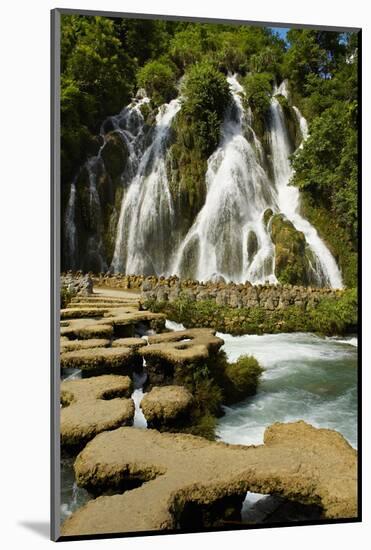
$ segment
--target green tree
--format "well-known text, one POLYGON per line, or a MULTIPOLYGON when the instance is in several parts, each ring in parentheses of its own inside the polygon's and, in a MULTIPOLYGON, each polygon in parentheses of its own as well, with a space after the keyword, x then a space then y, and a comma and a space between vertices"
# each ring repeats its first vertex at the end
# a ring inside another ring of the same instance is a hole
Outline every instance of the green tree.
POLYGON ((203 62, 192 66, 186 73, 182 88, 182 93, 184 97, 183 104, 183 113, 185 117, 189 117, 194 123, 199 146, 203 152, 208 155, 213 151, 219 142, 220 130, 220 125, 222 121, 225 110, 229 103, 231 96, 228 83, 224 75, 216 69, 211 63, 203 62))
POLYGON ((154 60, 146 63, 137 73, 137 81, 139 86, 145 88, 148 94, 156 105, 169 101, 177 96, 176 81, 176 71, 169 60, 159 61, 154 60))
POLYGON ((269 109, 272 91, 272 82, 273 78, 271 74, 267 73, 257 73, 255 74, 251 73, 244 78, 243 83, 247 99, 254 112, 259 116, 264 116, 269 109))
POLYGON ((310 129, 310 135, 302 149, 299 149, 293 159, 294 175, 291 183, 309 193, 317 205, 324 206, 334 214, 341 225, 347 230, 352 242, 356 242, 357 228, 357 144, 356 119, 357 103, 353 102, 349 104, 342 102, 337 102, 312 121, 310 129))

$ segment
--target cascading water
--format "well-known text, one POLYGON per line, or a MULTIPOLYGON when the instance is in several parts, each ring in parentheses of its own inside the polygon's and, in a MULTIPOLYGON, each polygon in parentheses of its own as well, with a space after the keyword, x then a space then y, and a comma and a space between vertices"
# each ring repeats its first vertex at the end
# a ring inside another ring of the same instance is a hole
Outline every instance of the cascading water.
POLYGON ((66 210, 65 217, 65 226, 66 248, 66 253, 71 269, 76 269, 77 245, 77 230, 75 220, 76 191, 76 181, 74 180, 71 185, 69 198, 66 210))
POLYGON ((114 271, 122 271, 126 273, 161 274, 165 273, 169 256, 171 252, 171 231, 174 220, 174 211, 168 183, 165 163, 169 132, 171 128, 171 123, 180 108, 180 100, 176 99, 161 107, 156 118, 155 134, 151 144, 145 151, 138 166, 137 172, 131 182, 123 199, 117 230, 117 236, 112 264, 114 271))
POLYGON ((248 122, 242 103, 243 90, 235 76, 229 76, 228 81, 232 94, 232 103, 228 108, 222 128, 222 136, 220 146, 209 158, 206 176, 207 192, 206 201, 178 251, 171 271, 181 276, 184 269, 184 260, 189 254, 189 249, 193 248, 192 256, 196 258, 196 264, 193 276, 200 280, 208 280, 217 274, 223 276, 226 280, 277 283, 274 273, 274 248, 263 220, 264 211, 272 205, 274 191, 265 171, 259 163, 256 150, 246 137, 248 132, 252 135, 254 142, 258 141, 248 122))
MULTIPOLYGON (((87 190, 88 198, 86 203, 89 213, 90 234, 85 244, 83 256, 87 262, 93 261, 98 270, 105 271, 108 267, 105 258, 103 243, 102 208, 97 187, 98 175, 107 172, 102 156, 102 152, 107 143, 107 133, 113 133, 118 134, 125 144, 128 154, 124 172, 121 179, 126 181, 135 175, 142 152, 144 138, 143 133, 144 120, 140 109, 142 105, 149 102, 149 98, 144 97, 139 100, 135 100, 128 106, 124 108, 120 114, 107 118, 103 123, 100 130, 100 135, 102 143, 96 156, 90 157, 83 166, 81 170, 86 169, 88 176, 88 186, 87 190)), ((71 185, 70 194, 66 210, 65 219, 66 253, 68 265, 71 269, 84 267, 78 264, 78 233, 76 225, 76 190, 77 175, 71 185)))
MULTIPOLYGON (((85 255, 95 257, 95 263, 101 271, 107 267, 102 238, 101 208, 97 186, 97 174, 106 171, 101 152, 107 144, 107 135, 114 132, 120 135, 127 152, 127 158, 121 178, 123 193, 120 211, 114 223, 116 237, 110 270, 130 274, 178 275, 205 281, 221 275, 227 281, 276 284, 275 265, 275 248, 270 235, 270 225, 265 223, 264 212, 269 208, 275 213, 282 213, 305 237, 308 249, 309 280, 319 286, 342 287, 341 274, 332 255, 312 225, 299 214, 300 199, 299 190, 289 184, 293 173, 289 159, 293 151, 288 134, 284 112, 276 96, 280 94, 288 98, 286 82, 277 87, 271 100, 268 125, 271 153, 267 156, 253 129, 253 117, 250 108, 244 106, 244 92, 236 76, 227 77, 233 99, 227 109, 222 127, 220 144, 208 160, 205 179, 207 191, 205 202, 186 236, 182 239, 176 230, 175 214, 167 176, 167 155, 172 122, 182 105, 179 98, 159 108, 154 128, 150 129, 144 122, 141 106, 150 101, 146 96, 135 100, 118 115, 107 118, 101 129, 102 145, 97 156, 89 159, 85 165, 89 174, 89 209, 94 231, 85 244, 85 255)), ((76 223, 76 201, 77 187, 73 182, 65 216, 67 258, 72 268, 84 267, 76 260, 80 248, 76 223)), ((303 139, 308 137, 307 123, 297 108, 293 107, 303 139)))
MULTIPOLYGON (((290 164, 289 157, 292 152, 285 123, 283 110, 278 100, 273 95, 270 108, 270 135, 273 171, 277 194, 278 209, 290 220, 296 229, 304 234, 307 243, 313 254, 316 265, 312 265, 319 286, 330 286, 336 288, 342 288, 343 284, 341 274, 335 260, 313 226, 299 214, 300 197, 298 188, 289 185, 293 172, 290 164)), ((307 137, 307 128, 297 108, 296 113, 303 132, 303 138, 307 137)), ((280 87, 276 89, 275 94, 288 95, 286 86, 284 81, 280 87)))

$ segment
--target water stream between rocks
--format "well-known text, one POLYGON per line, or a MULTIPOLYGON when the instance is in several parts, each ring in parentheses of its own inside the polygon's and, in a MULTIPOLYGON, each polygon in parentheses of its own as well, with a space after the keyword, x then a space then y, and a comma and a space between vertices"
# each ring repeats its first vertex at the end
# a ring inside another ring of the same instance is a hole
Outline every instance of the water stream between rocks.
MULTIPOLYGON (((357 448, 357 338, 353 336, 348 338, 322 337, 307 333, 253 335, 235 336, 217 333, 225 342, 223 348, 231 362, 243 354, 251 354, 257 358, 264 370, 257 394, 231 407, 225 407, 225 415, 218 421, 217 438, 228 443, 239 444, 262 444, 265 427, 275 422, 288 422, 303 420, 315 426, 338 430, 353 447, 357 448)), ((281 512, 287 504, 277 497, 248 493, 242 509, 242 520, 247 523, 263 522, 278 513, 279 520, 283 521, 281 512)), ((73 472, 73 458, 63 458, 61 468, 62 498, 61 509, 62 521, 91 498, 87 492, 77 487, 73 472)), ((135 427, 146 428, 147 424, 140 407, 146 376, 145 372, 141 375, 135 375, 133 398, 136 410, 134 421, 135 427)), ((286 514, 291 519, 308 519, 309 510, 295 510, 291 518, 289 509, 286 514)), ((171 330, 182 330, 184 326, 167 320, 166 327, 171 330)))

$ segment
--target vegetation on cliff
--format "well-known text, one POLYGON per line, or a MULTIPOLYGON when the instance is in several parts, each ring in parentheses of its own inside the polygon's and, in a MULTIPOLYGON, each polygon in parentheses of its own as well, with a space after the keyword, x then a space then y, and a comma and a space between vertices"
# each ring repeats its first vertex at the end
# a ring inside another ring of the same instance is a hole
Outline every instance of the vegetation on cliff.
POLYGON ((285 56, 286 74, 290 79, 296 100, 309 122, 309 136, 302 148, 297 150, 293 158, 293 167, 295 172, 291 182, 303 192, 302 211, 318 230, 327 243, 339 264, 343 274, 345 284, 349 287, 357 286, 357 206, 358 170, 357 127, 358 117, 357 92, 358 47, 356 34, 290 30, 288 36, 291 45, 285 56))

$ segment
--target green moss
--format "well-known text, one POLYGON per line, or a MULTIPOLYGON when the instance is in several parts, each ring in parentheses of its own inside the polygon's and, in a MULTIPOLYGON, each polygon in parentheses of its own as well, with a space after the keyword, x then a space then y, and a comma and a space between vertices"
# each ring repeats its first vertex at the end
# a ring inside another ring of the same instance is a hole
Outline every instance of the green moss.
POLYGON ((126 145, 118 133, 112 132, 106 136, 106 143, 102 150, 102 156, 106 169, 108 173, 114 181, 121 176, 125 168, 128 157, 128 150, 126 145))
POLYGON ((195 123, 191 118, 181 111, 177 116, 173 125, 174 134, 173 137, 174 142, 170 148, 167 157, 167 170, 170 190, 174 203, 177 214, 176 218, 179 230, 184 233, 188 230, 204 203, 206 195, 205 177, 207 168, 207 157, 202 151, 198 145, 198 130, 195 123))
POLYGON ((337 223, 336 218, 329 214, 328 210, 315 204, 309 193, 301 191, 301 213, 317 230, 322 239, 324 240, 338 264, 340 268, 345 286, 349 288, 356 287, 358 280, 358 255, 353 243, 350 240, 348 231, 337 223))
POLYGON ((304 285, 310 283, 308 275, 310 271, 310 267, 306 253, 306 242, 304 234, 296 230, 292 223, 281 214, 277 214, 272 217, 271 230, 272 240, 275 245, 275 271, 277 278, 281 284, 304 285))
POLYGON ((257 389, 259 379, 263 371, 257 360, 253 357, 248 355, 243 355, 238 358, 236 362, 226 365, 225 374, 224 401, 227 404, 231 404, 242 400, 247 397, 255 394, 257 389))
POLYGON ((353 288, 345 291, 337 298, 328 298, 324 297, 316 307, 307 307, 294 305, 272 311, 264 310, 260 306, 240 309, 217 305, 214 300, 192 301, 183 297, 173 302, 164 302, 148 301, 145 307, 156 312, 164 312, 168 318, 174 321, 183 323, 187 328, 200 327, 209 327, 218 331, 235 335, 292 332, 312 332, 329 335, 353 333, 357 328, 357 305, 356 292, 353 288))

